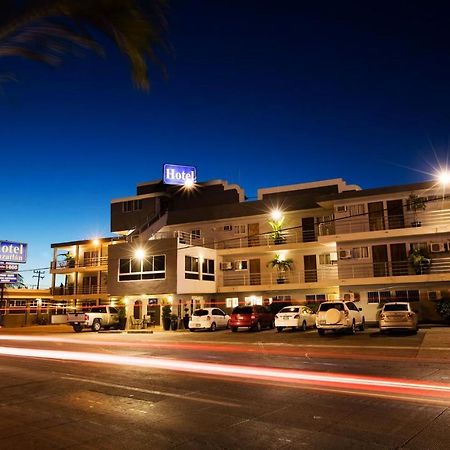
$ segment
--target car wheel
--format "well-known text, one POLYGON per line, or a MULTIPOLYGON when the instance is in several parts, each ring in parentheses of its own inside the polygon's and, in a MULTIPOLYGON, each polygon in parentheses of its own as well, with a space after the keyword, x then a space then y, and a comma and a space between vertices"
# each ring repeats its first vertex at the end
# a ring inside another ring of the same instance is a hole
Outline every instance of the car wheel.
POLYGON ((319 335, 322 336, 325 334, 325 330, 320 328, 317 329, 319 335))
POLYGON ((231 331, 233 332, 237 332, 238 331, 238 327, 231 327, 231 331))
POLYGON ((350 329, 350 333, 354 335, 355 333, 356 335, 356 325, 354 320, 352 323, 352 325, 350 329))
POLYGON ((278 332, 282 332, 284 327, 280 326, 278 326, 277 329, 278 332))
POLYGON ((359 329, 360 331, 364 331, 365 327, 365 320, 363 316, 361 324, 359 327, 359 329))
POLYGON ((301 328, 301 331, 305 332, 307 330, 307 326, 306 321, 303 321, 301 328))
POLYGON ((78 333, 82 332, 83 327, 80 325, 73 325, 73 330, 78 333))
POLYGON ((101 322, 97 319, 93 322, 92 327, 92 331, 96 332, 100 331, 101 327, 101 322))
POLYGON ((213 322, 210 327, 210 331, 212 332, 216 331, 216 324, 217 323, 213 322))
POLYGON ((274 329, 275 327, 275 322, 273 321, 271 321, 269 327, 270 329, 274 329))

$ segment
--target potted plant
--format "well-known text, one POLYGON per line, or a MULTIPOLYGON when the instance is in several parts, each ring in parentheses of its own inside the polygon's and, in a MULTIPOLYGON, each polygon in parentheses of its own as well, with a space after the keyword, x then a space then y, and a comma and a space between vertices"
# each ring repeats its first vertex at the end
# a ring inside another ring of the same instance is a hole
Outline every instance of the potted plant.
POLYGON ((422 222, 418 220, 418 216, 417 211, 425 210, 426 208, 426 202, 425 198, 417 196, 416 194, 412 193, 409 196, 408 201, 408 205, 410 210, 413 211, 413 215, 414 219, 412 223, 411 224, 412 227, 420 227, 422 222))
POLYGON ((271 226, 272 230, 272 235, 271 233, 275 245, 279 245, 284 243, 286 238, 285 237, 282 231, 282 226, 284 221, 284 217, 281 217, 281 218, 277 220, 273 220, 269 221, 269 225, 271 226))
POLYGON ((416 274, 419 275, 427 272, 431 264, 431 260, 426 250, 418 248, 415 248, 410 252, 409 257, 409 261, 413 268, 416 274))
POLYGON ((170 327, 172 331, 176 331, 178 328, 178 316, 175 314, 171 314, 170 319, 170 327))
POLYGON ((69 252, 65 255, 65 259, 66 267, 72 268, 75 267, 75 259, 69 252))
POLYGON ((171 322, 171 306, 167 305, 166 305, 162 307, 162 313, 163 329, 166 331, 170 330, 171 322))
POLYGON ((275 255, 274 259, 268 262, 267 266, 272 268, 276 268, 277 272, 277 284, 281 284, 285 283, 286 279, 286 272, 290 270, 292 266, 293 262, 293 260, 289 258, 287 259, 281 259, 280 255, 278 254, 276 255, 275 255))

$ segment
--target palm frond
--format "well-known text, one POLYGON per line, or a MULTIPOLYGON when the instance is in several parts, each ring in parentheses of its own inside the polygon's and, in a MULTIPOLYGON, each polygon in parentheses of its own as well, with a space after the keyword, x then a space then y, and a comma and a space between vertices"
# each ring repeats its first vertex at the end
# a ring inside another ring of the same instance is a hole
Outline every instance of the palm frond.
POLYGON ((144 1, 134 0, 30 0, 26 2, 18 1, 5 2, 0 9, 0 56, 17 56, 43 62, 52 65, 59 64, 65 54, 75 54, 76 50, 88 50, 104 56, 104 49, 96 37, 90 31, 106 36, 129 60, 134 83, 139 89, 149 90, 148 62, 158 65, 164 69, 157 55, 157 48, 168 49, 165 37, 167 27, 165 15, 166 11, 166 0, 148 0, 144 1))

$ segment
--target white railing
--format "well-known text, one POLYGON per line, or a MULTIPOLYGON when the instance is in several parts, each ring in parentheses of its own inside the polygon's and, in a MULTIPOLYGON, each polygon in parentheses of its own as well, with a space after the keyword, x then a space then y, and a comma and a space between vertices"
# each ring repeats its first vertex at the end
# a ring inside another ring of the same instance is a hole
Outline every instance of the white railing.
POLYGON ((82 258, 80 261, 71 260, 65 261, 67 260, 59 260, 55 261, 55 260, 51 261, 51 269, 58 270, 58 269, 65 270, 75 268, 95 267, 104 266, 108 265, 108 256, 103 257, 82 258))
MULTIPOLYGON (((367 214, 358 216, 341 218, 334 220, 335 230, 335 234, 341 234, 385 230, 424 227, 425 226, 432 226, 436 227, 441 226, 450 225, 450 209, 444 209, 442 210, 419 211, 416 213, 407 210, 403 215, 388 216, 386 212, 384 216, 376 217, 369 217, 367 214)), ((331 234, 323 232, 319 225, 319 234, 321 236, 331 234)))
POLYGON ((229 274, 224 273, 221 281, 222 286, 235 286, 266 285, 281 286, 287 284, 295 284, 314 283, 327 280, 333 280, 337 281, 337 267, 332 267, 313 270, 307 270, 299 272, 291 271, 281 273, 273 272, 251 273, 244 271, 241 273, 234 272, 229 274))

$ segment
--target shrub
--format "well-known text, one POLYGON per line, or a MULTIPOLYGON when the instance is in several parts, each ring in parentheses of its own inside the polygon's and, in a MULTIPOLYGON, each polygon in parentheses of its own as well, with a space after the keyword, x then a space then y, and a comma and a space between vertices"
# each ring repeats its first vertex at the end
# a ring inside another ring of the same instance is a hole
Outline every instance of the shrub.
POLYGON ((443 298, 441 299, 440 299, 436 306, 438 314, 442 317, 444 321, 449 322, 450 322, 450 298, 443 298))

